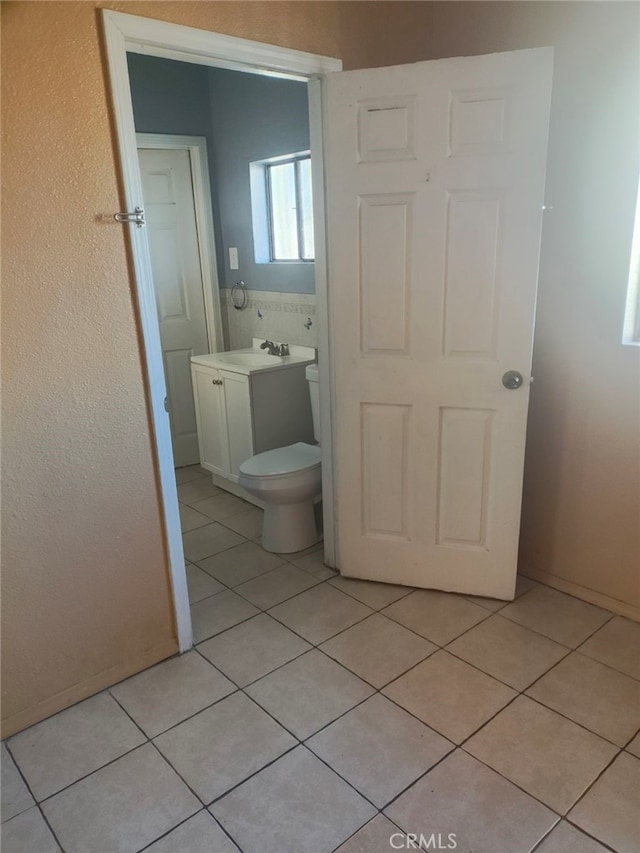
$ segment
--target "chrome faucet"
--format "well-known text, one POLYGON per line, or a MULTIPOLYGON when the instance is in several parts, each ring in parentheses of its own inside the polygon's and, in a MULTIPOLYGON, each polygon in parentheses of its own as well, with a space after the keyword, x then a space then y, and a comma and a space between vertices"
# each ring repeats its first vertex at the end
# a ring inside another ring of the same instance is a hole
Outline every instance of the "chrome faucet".
POLYGON ((267 349, 268 353, 275 356, 279 356, 281 357, 290 355, 288 344, 274 344, 272 341, 266 340, 260 345, 260 349, 267 349))

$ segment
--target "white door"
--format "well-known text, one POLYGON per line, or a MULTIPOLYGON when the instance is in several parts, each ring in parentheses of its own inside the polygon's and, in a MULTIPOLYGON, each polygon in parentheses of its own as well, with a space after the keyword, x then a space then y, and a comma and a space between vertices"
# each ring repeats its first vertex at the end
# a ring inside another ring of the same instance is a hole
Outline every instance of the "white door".
POLYGON ((514 594, 551 85, 552 49, 540 49, 327 75, 325 94, 330 316, 335 400, 334 437, 340 570, 347 576, 510 599, 514 594), (524 377, 520 388, 508 391, 501 378, 512 369, 524 377))
POLYGON ((189 152, 185 150, 138 148, 142 180, 144 203, 157 305, 175 466, 180 467, 199 462, 197 433, 191 379, 190 356, 209 352, 203 290, 203 282, 197 233, 189 152))

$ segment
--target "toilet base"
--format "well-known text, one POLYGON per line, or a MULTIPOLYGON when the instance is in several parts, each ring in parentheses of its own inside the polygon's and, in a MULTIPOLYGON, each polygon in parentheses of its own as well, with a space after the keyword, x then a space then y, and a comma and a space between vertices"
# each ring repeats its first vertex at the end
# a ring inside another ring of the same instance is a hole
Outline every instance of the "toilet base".
POLYGON ((292 504, 270 503, 265 504, 263 525, 262 546, 266 551, 277 553, 291 553, 304 550, 317 543, 321 539, 316 525, 314 505, 313 499, 292 504))

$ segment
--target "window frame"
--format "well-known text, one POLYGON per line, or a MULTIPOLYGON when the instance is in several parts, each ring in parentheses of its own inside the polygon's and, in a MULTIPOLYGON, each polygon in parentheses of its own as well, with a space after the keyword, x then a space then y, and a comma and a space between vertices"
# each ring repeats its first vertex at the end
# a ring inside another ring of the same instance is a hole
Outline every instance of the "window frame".
POLYGON ((276 158, 272 160, 262 161, 264 172, 269 252, 269 263, 315 263, 315 249, 313 258, 303 258, 304 244, 304 228, 302 212, 302 202, 300 168, 300 163, 304 161, 311 161, 310 152, 303 152, 289 156, 276 158), (298 254, 298 258, 278 258, 275 254, 274 224, 273 220, 274 216, 271 171, 273 167, 285 166, 290 164, 294 164, 294 180, 296 204, 296 222, 298 254))

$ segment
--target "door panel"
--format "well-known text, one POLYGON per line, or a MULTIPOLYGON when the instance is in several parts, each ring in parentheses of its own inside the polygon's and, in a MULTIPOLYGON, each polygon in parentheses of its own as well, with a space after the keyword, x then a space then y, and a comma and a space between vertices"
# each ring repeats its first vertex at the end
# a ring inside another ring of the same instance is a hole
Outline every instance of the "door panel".
POLYGON ((144 200, 163 354, 175 465, 179 467, 197 463, 199 459, 195 414, 189 360, 190 356, 208 352, 209 347, 206 326, 202 276, 195 215, 189 154, 186 150, 138 148, 144 200))
POLYGON ((552 50, 541 49, 326 75, 325 98, 330 301, 335 398, 335 445, 340 569, 344 575, 510 599, 514 591, 550 97, 552 50), (509 391, 500 383, 503 372, 518 369, 527 379, 518 391, 509 391))

